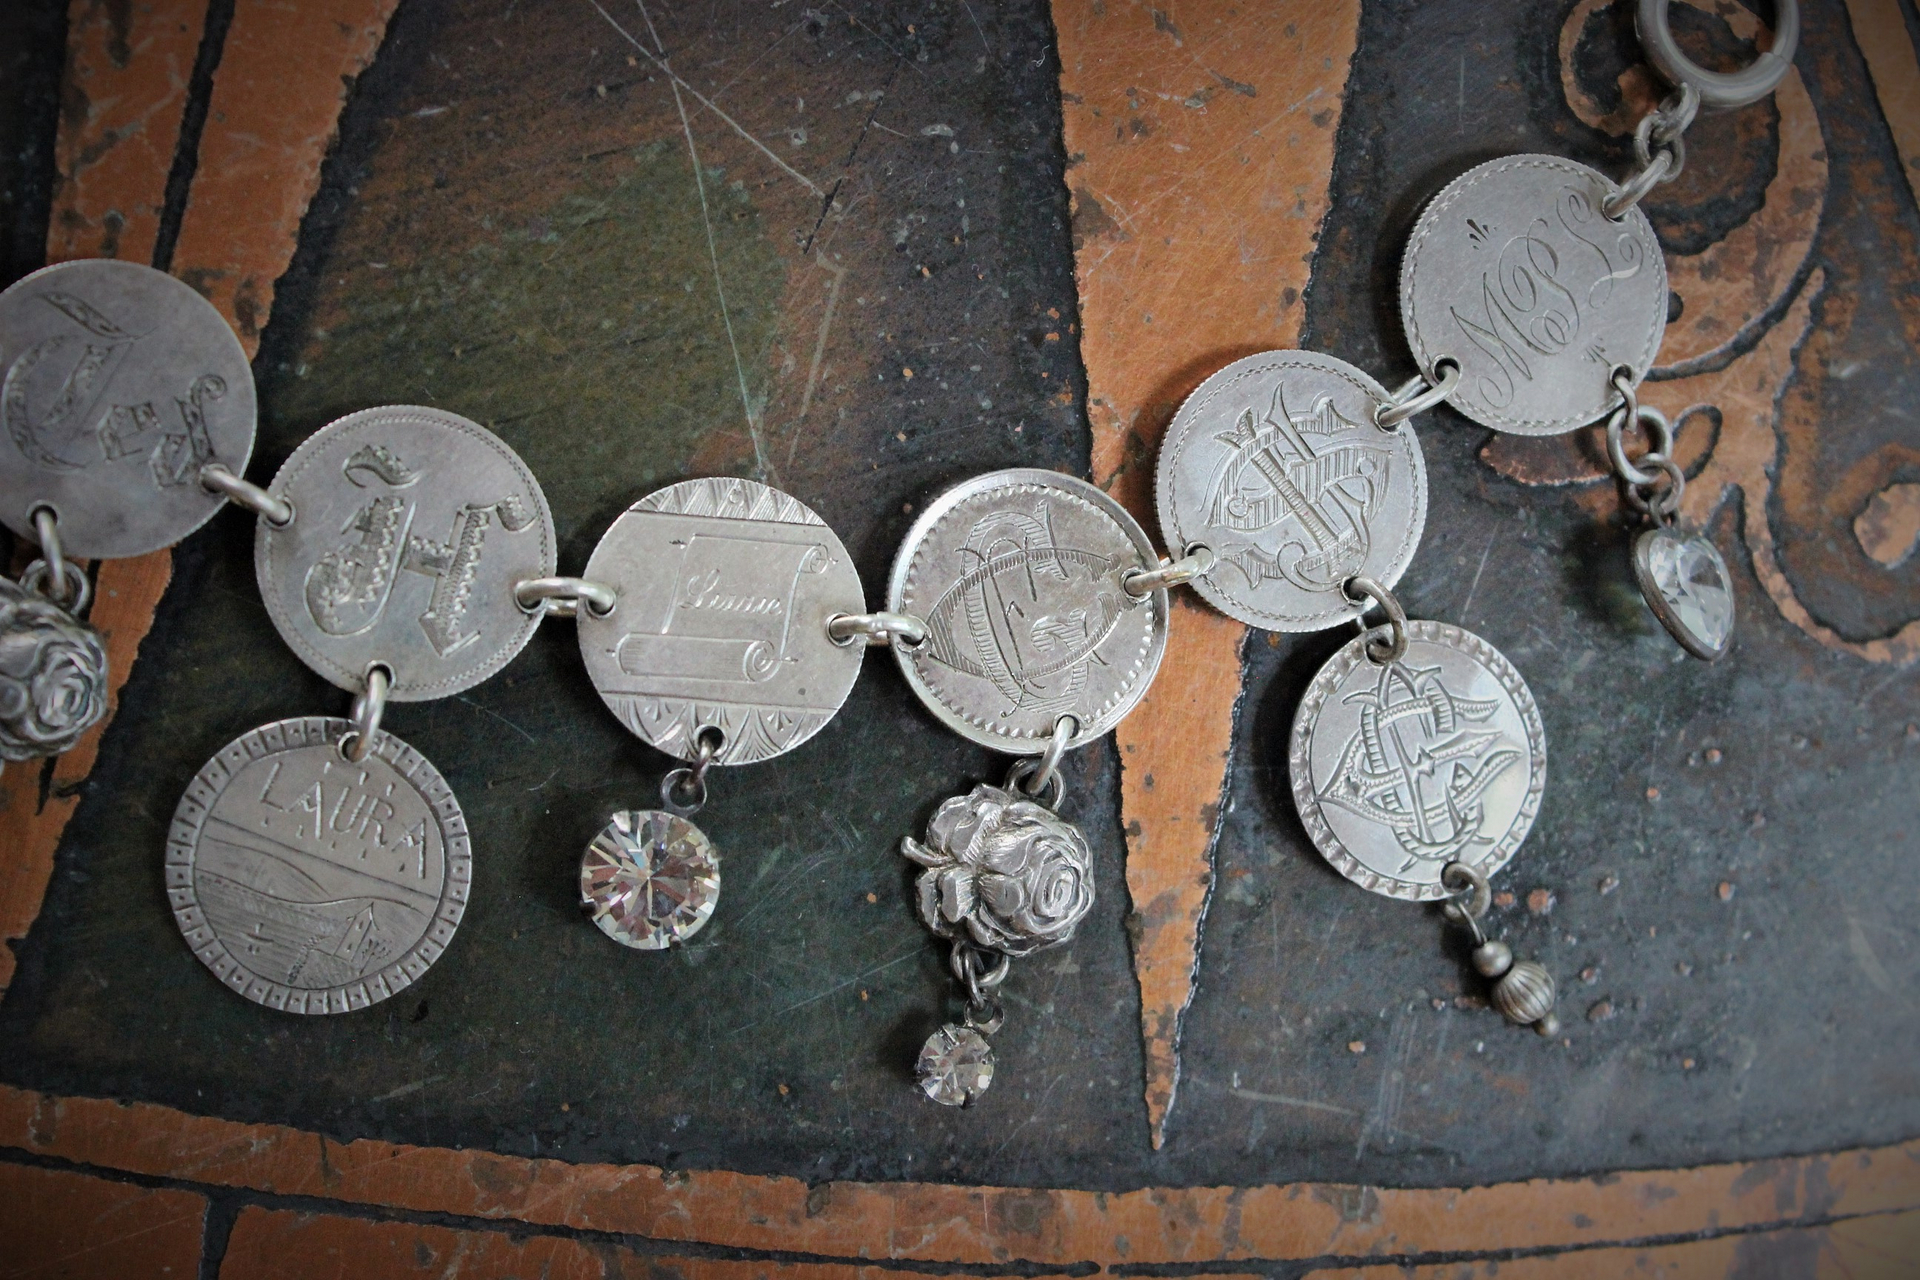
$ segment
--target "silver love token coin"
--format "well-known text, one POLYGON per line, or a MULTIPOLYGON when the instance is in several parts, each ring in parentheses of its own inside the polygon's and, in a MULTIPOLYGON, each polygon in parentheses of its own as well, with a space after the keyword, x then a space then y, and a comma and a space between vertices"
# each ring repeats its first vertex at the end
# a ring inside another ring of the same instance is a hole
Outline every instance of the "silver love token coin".
POLYGON ((1524 839, 1537 813, 1545 782, 1546 742, 1539 711, 1523 679, 1507 659, 1482 638, 1455 627, 1424 620, 1409 622, 1407 650, 1399 660, 1379 665, 1366 654, 1368 635, 1357 636, 1318 671, 1297 711, 1290 739, 1289 768, 1296 807, 1315 846, 1342 874, 1372 892, 1418 901, 1447 897, 1440 875, 1448 862, 1461 862, 1489 877, 1507 863, 1524 839))
POLYGON ((1070 748, 1106 734, 1145 695, 1165 651, 1169 605, 1163 588, 1135 598, 1122 585, 1128 571, 1158 566, 1158 555, 1136 521, 1111 498, 1085 481, 1043 469, 1012 469, 977 476, 941 494, 914 523, 891 567, 888 609, 925 620, 929 638, 919 646, 892 646, 909 685, 938 719, 965 738, 1009 754, 1039 754, 1045 749, 1062 715, 1077 722, 1070 748))
POLYGON ((54 511, 64 553, 82 559, 134 557, 173 544, 203 525, 226 501, 201 485, 201 469, 212 462, 243 475, 252 450, 256 424, 255 392, 246 352, 221 314, 194 289, 162 272, 130 262, 100 259, 58 263, 27 276, 0 294, 0 409, 8 438, 0 444, 0 520, 17 535, 34 539, 33 512, 43 506, 54 511))
POLYGON ((714 762, 735 765, 765 760, 795 748, 823 728, 845 702, 861 668, 864 645, 835 643, 826 626, 832 616, 865 612, 862 584, 842 543, 818 515, 785 493, 744 479, 714 478, 679 482, 641 499, 611 525, 588 561, 585 578, 614 587, 618 597, 611 615, 597 616, 583 605, 577 615, 579 641, 589 678, 627 729, 658 749, 686 760, 698 758, 701 729, 718 728, 725 738, 714 762))
POLYGON ((371 663, 391 671, 390 700, 414 701, 456 694, 490 677, 522 650, 540 621, 515 603, 514 583, 555 573, 556 549, 550 511, 533 475, 513 450, 482 426, 441 409, 389 405, 347 415, 302 442, 275 477, 269 491, 294 505, 294 522, 278 529, 262 518, 256 529, 255 564, 261 594, 281 638, 312 668, 343 689, 359 692, 371 663))
POLYGON ((431 763, 399 739, 381 732, 360 764, 350 763, 339 748, 352 726, 347 720, 312 717, 278 721, 253 730, 223 748, 194 778, 178 806, 168 837, 165 867, 167 891, 179 927, 196 956, 233 990, 267 1007, 305 1014, 340 1013, 376 1005, 419 979, 440 956, 456 932, 469 896, 472 870, 468 830, 455 796, 431 763))
POLYGON ((1711 662, 1723 656, 1730 646, 1735 620, 1735 606, 1730 574, 1716 546, 1703 535, 1658 526, 1641 533, 1634 543, 1633 566, 1638 585, 1657 618, 1680 645, 1695 656, 1711 662))
POLYGON ((1341 590, 1346 580, 1363 575, 1391 588, 1420 545, 1428 494, 1422 452, 1409 422, 1387 431, 1373 424, 1375 411, 1389 402, 1387 393, 1366 374, 1337 359, 1309 352, 1276 350, 1235 361, 1207 379, 1184 402, 1169 427, 1156 470, 1156 499, 1164 537, 1179 552, 1201 544, 1215 552, 1214 567, 1192 584, 1216 608, 1249 625, 1277 631, 1315 631, 1358 617, 1361 611, 1341 590))
POLYGON ((1590 423, 1617 406, 1619 398, 1609 379, 1615 367, 1626 366, 1637 383, 1653 366, 1669 310, 1667 276, 1659 244, 1644 214, 1636 207, 1611 220, 1600 207, 1617 186, 1587 166, 1548 155, 1513 155, 1482 164, 1450 183, 1426 207, 1413 231, 1402 262, 1400 298, 1404 329, 1419 366, 1430 373, 1441 360, 1458 362, 1461 380, 1450 402, 1470 419, 1497 430, 1524 435, 1554 435, 1590 423))

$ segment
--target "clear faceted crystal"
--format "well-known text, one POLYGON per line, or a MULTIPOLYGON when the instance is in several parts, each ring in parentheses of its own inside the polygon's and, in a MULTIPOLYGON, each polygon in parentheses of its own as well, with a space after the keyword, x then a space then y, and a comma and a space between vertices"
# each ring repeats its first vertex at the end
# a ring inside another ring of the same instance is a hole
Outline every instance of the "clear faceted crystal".
POLYGON ((1734 601, 1727 566, 1715 547, 1706 538, 1661 528, 1647 532, 1637 550, 1643 570, 1643 588, 1648 588, 1649 602, 1666 626, 1688 649, 1705 657, 1719 657, 1729 642, 1734 621, 1734 601))
POLYGON ((922 1088, 933 1101, 950 1106, 969 1105, 990 1087, 994 1071, 994 1060, 991 1048, 984 1036, 970 1026, 947 1024, 927 1039, 918 1060, 917 1075, 922 1088))
POLYGON ((658 950, 683 941, 698 931, 713 914, 720 889, 719 859, 705 833, 682 817, 662 811, 629 811, 618 813, 589 846, 581 862, 581 898, 599 928, 618 943, 638 949, 658 950))

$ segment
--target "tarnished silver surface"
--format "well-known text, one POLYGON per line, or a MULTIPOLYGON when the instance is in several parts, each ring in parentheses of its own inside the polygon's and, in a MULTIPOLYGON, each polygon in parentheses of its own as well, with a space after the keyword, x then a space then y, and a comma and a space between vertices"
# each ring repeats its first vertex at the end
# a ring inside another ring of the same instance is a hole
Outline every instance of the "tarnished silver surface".
POLYGON ((128 262, 93 258, 57 264, 31 274, 0 293, 0 413, 8 437, 0 443, 0 520, 17 535, 32 538, 32 512, 43 504, 55 510, 68 555, 86 559, 136 556, 170 545, 203 525, 226 501, 200 484, 201 467, 215 461, 242 475, 252 450, 256 423, 255 391, 246 354, 217 310, 189 286, 158 270, 128 262))
POLYGON ((903 839, 902 854, 924 869, 916 882, 918 911, 925 925, 942 938, 965 938, 978 947, 1016 957, 1069 941, 1094 902, 1092 854, 1078 829, 1042 804, 1000 788, 979 784, 968 794, 943 801, 929 823, 925 843, 903 839))
POLYGON ((307 717, 278 721, 253 730, 223 748, 193 779, 178 806, 168 837, 164 877, 176 920, 192 951, 231 989, 265 1006, 297 1013, 341 1013, 374 1005, 419 979, 444 951, 462 918, 472 880, 468 832, 457 800, 437 770, 413 748, 389 734, 378 734, 371 753, 358 765, 344 760, 339 742, 352 728, 346 719, 307 717))
POLYGON ((0 760, 16 761, 66 752, 105 713, 108 699, 108 661, 98 632, 53 602, 0 576, 0 760))
POLYGON ((1791 68, 1798 41, 1799 17, 1797 0, 1774 0, 1772 48, 1759 54, 1752 64, 1735 72, 1714 72, 1701 67, 1688 58, 1673 35, 1668 15, 1669 0, 1638 0, 1635 12, 1635 30, 1649 61, 1670 83, 1695 88, 1706 105, 1727 110, 1749 104, 1771 93, 1791 68))
POLYGON ((1669 527, 1653 527, 1639 534, 1633 548, 1634 575, 1646 601, 1665 628, 1689 653, 1708 661, 1715 661, 1728 651, 1734 630, 1735 604, 1729 571, 1717 548, 1706 536, 1669 527))
POLYGON ((614 587, 618 598, 610 616, 578 615, 579 643, 589 677, 609 707, 632 733, 666 753, 694 761, 699 729, 715 726, 725 735, 715 763, 738 764, 768 759, 792 749, 816 734, 842 706, 859 674, 864 647, 837 644, 827 629, 833 616, 865 612, 863 587, 841 542, 816 514, 791 496, 746 479, 711 478, 677 483, 640 499, 611 525, 588 562, 585 577, 614 587))
POLYGON ((1449 897, 1441 873, 1453 861, 1489 877, 1512 857, 1535 819, 1545 781, 1546 743, 1539 712, 1522 677, 1491 644, 1459 628, 1428 621, 1409 622, 1407 651, 1401 660, 1378 666, 1366 656, 1366 635, 1349 642, 1319 670, 1302 700, 1290 736, 1289 768, 1296 807, 1315 846, 1343 874, 1374 893, 1420 901, 1449 897))
POLYGON ((1447 358, 1459 362, 1462 380, 1451 403, 1470 418, 1494 429, 1524 435, 1553 435, 1595 421, 1619 402, 1609 377, 1615 366, 1629 366, 1637 383, 1653 364, 1663 335, 1668 307, 1667 276, 1658 242, 1643 212, 1630 208, 1617 223, 1600 212, 1615 184, 1588 167, 1552 155, 1514 155, 1481 164, 1455 180, 1430 202, 1412 232, 1402 263, 1400 302, 1407 338, 1422 371, 1447 358))
POLYGON ((914 523, 896 556, 889 579, 888 610, 925 619, 930 638, 919 647, 893 646, 909 685, 939 720, 969 740, 1015 755, 1044 752, 1061 714, 1077 720, 1074 747, 1105 734, 1141 699, 1157 670, 1165 648, 1168 605, 1164 589, 1136 598, 1126 592, 1122 578, 1132 569, 1158 567, 1159 556, 1135 521, 1107 495, 1075 477, 1040 469, 1012 469, 976 476, 939 495, 914 523))
POLYGON ((554 575, 557 553, 549 508, 533 475, 510 447, 480 425, 441 409, 387 405, 354 413, 329 424, 302 443, 276 475, 269 491, 293 503, 296 519, 284 528, 258 522, 254 564, 262 596, 282 639, 312 668, 343 689, 359 692, 370 663, 384 665, 392 674, 391 701, 414 701, 452 695, 488 679, 520 651, 540 623, 513 598, 515 582, 554 575))
POLYGON ((1386 431, 1373 424, 1376 410, 1390 403, 1386 391, 1360 370, 1331 357, 1300 351, 1274 351, 1237 360, 1205 380, 1183 403, 1168 429, 1156 471, 1156 502, 1164 537, 1173 549, 1204 545, 1216 556, 1211 571, 1192 580, 1194 588, 1213 606, 1248 625, 1279 631, 1313 631, 1351 620, 1361 611, 1342 591, 1342 583, 1358 575, 1392 586, 1419 547, 1428 494, 1421 449, 1409 424, 1386 431))

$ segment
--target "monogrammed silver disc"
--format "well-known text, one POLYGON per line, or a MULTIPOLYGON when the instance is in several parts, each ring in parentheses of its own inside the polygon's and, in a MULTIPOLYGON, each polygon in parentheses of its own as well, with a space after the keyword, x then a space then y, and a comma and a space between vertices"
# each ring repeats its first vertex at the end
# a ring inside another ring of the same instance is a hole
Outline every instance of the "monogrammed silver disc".
POLYGON ((226 501, 201 485, 200 470, 211 462, 243 475, 252 450, 256 423, 255 392, 247 358, 232 329, 213 306, 186 284, 160 271, 130 262, 94 259, 60 263, 35 272, 0 293, 0 411, 7 439, 0 441, 0 520, 16 534, 33 539, 33 511, 45 505, 54 511, 64 554, 87 559, 137 556, 175 543, 205 523, 226 501))
POLYGON ((677 483, 643 498, 614 521, 589 560, 584 577, 616 589, 615 610, 603 618, 582 605, 577 615, 579 643, 590 680, 629 731, 662 751, 691 761, 698 756, 701 730, 717 727, 724 736, 717 763, 749 763, 781 755, 816 734, 842 707, 860 671, 864 644, 836 644, 826 627, 834 615, 865 613, 862 584, 842 543, 818 515, 785 493, 746 479, 710 478, 677 483))
POLYGON ((1156 472, 1156 505, 1166 542, 1179 553, 1199 543, 1215 552, 1214 567, 1191 584, 1216 608, 1249 625, 1277 631, 1313 631, 1357 618, 1361 611, 1341 590, 1346 580, 1363 575, 1391 588, 1416 552, 1424 525, 1428 495, 1422 452, 1409 422, 1386 431, 1374 424, 1374 413, 1389 397, 1368 375, 1333 357, 1288 349, 1246 357, 1210 376, 1183 403, 1168 429, 1156 472))
POLYGON ((1510 861, 1536 816, 1545 781, 1547 744, 1537 707, 1521 675, 1493 645, 1455 626, 1413 620, 1403 658, 1381 666, 1366 655, 1367 636, 1356 637, 1318 671, 1297 711, 1290 739, 1289 767, 1296 808, 1315 846, 1340 872, 1369 891, 1414 901, 1447 897, 1440 875, 1448 862, 1461 862, 1489 877, 1510 861))
POLYGON ((278 721, 253 730, 223 748, 192 780, 176 811, 167 843, 165 877, 176 920, 193 952, 231 989, 261 1004, 294 1013, 340 1013, 375 1005, 419 979, 444 951, 462 918, 471 886, 471 854, 465 819, 447 783, 425 757, 392 735, 378 732, 363 762, 349 763, 338 745, 352 728, 347 720, 310 717, 278 721))
POLYGON ((482 426, 441 409, 388 405, 358 412, 330 423, 303 442, 275 476, 269 491, 293 504, 296 518, 281 529, 262 519, 257 525, 255 563, 260 591, 280 636, 308 665, 345 690, 361 690, 369 664, 383 664, 391 673, 390 700, 415 701, 456 694, 492 676, 522 649, 539 622, 514 602, 514 583, 555 573, 556 549, 550 511, 533 475, 512 449, 482 426))
POLYGON ((1615 367, 1626 366, 1637 383, 1654 363, 1667 319, 1668 291, 1664 260, 1651 226, 1637 206, 1613 221, 1600 208, 1617 186, 1593 169, 1557 156, 1511 155, 1477 166, 1451 183, 1430 202, 1412 232, 1402 263, 1400 304, 1407 338, 1421 369, 1430 373, 1443 359, 1458 362, 1461 381, 1450 402, 1470 418, 1496 430, 1525 435, 1554 435, 1590 423, 1618 405, 1619 397, 1609 380, 1615 367))
POLYGON ((1141 699, 1159 667, 1166 641, 1168 605, 1164 589, 1133 598, 1121 583, 1130 570, 1158 566, 1158 555, 1135 520, 1107 495, 1084 481, 1045 469, 1009 469, 974 477, 941 494, 913 524, 891 568, 888 609, 924 619, 929 636, 921 646, 892 646, 910 686, 939 720, 970 740, 1013 755, 1043 752, 1061 715, 1072 716, 1077 725, 1070 747, 1106 734, 1141 699))

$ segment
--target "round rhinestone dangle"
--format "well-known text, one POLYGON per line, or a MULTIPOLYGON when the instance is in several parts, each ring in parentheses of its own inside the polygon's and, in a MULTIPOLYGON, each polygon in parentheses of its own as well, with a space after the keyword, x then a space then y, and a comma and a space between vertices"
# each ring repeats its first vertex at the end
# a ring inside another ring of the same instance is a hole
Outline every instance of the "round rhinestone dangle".
POLYGON ((706 925, 717 905, 721 884, 720 857, 704 832, 688 820, 704 803, 706 774, 724 742, 718 730, 709 728, 701 736, 701 754, 692 768, 675 770, 662 781, 661 795, 669 809, 619 811, 588 847, 580 866, 581 901, 596 925, 612 940, 636 950, 662 950, 685 941, 706 925))

